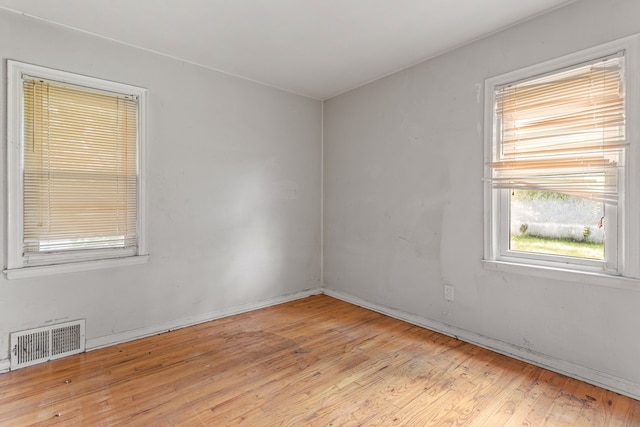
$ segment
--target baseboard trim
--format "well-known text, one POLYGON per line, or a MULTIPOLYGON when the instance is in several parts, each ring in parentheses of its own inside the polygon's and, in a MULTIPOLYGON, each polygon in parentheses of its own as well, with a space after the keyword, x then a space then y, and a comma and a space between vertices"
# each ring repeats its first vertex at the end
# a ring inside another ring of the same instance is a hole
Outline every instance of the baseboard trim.
POLYGON ((4 373, 9 372, 10 368, 10 359, 1 359, 0 362, 0 373, 4 373))
POLYGON ((323 293, 322 288, 317 288, 311 289, 281 296, 258 301, 233 307, 218 310, 200 315, 187 317, 148 327, 131 330, 91 339, 87 340, 86 345, 86 350, 89 351, 97 349, 155 335, 173 330, 181 329, 189 326, 263 308, 323 293))
POLYGON ((323 293, 334 298, 431 330, 496 352, 588 383, 635 399, 640 401, 640 384, 618 377, 542 354, 498 340, 438 322, 416 315, 376 304, 359 298, 349 294, 324 288, 323 293))

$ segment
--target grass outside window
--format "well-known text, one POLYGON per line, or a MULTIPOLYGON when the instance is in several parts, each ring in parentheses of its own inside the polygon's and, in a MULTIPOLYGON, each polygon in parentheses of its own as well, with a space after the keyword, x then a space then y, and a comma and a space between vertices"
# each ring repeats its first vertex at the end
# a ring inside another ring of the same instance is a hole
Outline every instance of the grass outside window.
POLYGON ((518 235, 512 234, 510 240, 511 250, 523 252, 547 254, 554 254, 564 256, 594 259, 604 259, 604 245, 600 243, 580 241, 576 241, 568 239, 556 239, 525 235, 518 235))

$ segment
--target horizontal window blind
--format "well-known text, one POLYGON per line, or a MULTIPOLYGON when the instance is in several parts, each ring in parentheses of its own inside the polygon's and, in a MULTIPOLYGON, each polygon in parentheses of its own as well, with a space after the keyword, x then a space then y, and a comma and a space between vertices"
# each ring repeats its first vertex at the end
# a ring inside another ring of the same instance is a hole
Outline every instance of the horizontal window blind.
POLYGON ((495 111, 497 146, 490 166, 493 173, 491 180, 494 188, 524 189, 539 190, 563 193, 615 204, 618 200, 617 170, 622 164, 624 147, 628 144, 625 138, 625 116, 623 56, 619 54, 569 69, 505 86, 497 89, 495 111))
POLYGON ((23 161, 23 234, 25 255, 88 249, 133 248, 137 243, 137 103, 136 97, 94 91, 89 89, 26 77, 23 81, 24 134, 23 161))

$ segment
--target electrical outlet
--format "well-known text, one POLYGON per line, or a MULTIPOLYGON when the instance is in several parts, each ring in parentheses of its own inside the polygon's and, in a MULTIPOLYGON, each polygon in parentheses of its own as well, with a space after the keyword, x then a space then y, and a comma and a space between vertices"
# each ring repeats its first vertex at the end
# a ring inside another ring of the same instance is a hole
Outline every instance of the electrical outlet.
POLYGON ((444 296, 445 300, 450 301, 454 301, 455 298, 454 293, 454 286, 445 284, 444 287, 444 296))

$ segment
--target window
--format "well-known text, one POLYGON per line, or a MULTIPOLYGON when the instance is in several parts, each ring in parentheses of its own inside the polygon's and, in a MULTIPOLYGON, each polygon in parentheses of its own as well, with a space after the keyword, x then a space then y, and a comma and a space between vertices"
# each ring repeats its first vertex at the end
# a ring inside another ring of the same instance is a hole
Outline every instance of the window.
POLYGON ((636 78, 628 78, 637 74, 637 37, 632 37, 582 52, 487 80, 485 85, 486 107, 485 162, 485 260, 499 262, 637 277, 638 188, 636 183, 638 164, 637 132, 638 92, 636 78))
POLYGON ((145 90, 139 88, 21 63, 8 61, 9 148, 8 167, 9 208, 8 223, 8 270, 110 259, 121 259, 145 254, 143 180, 144 138, 143 129, 145 90))

